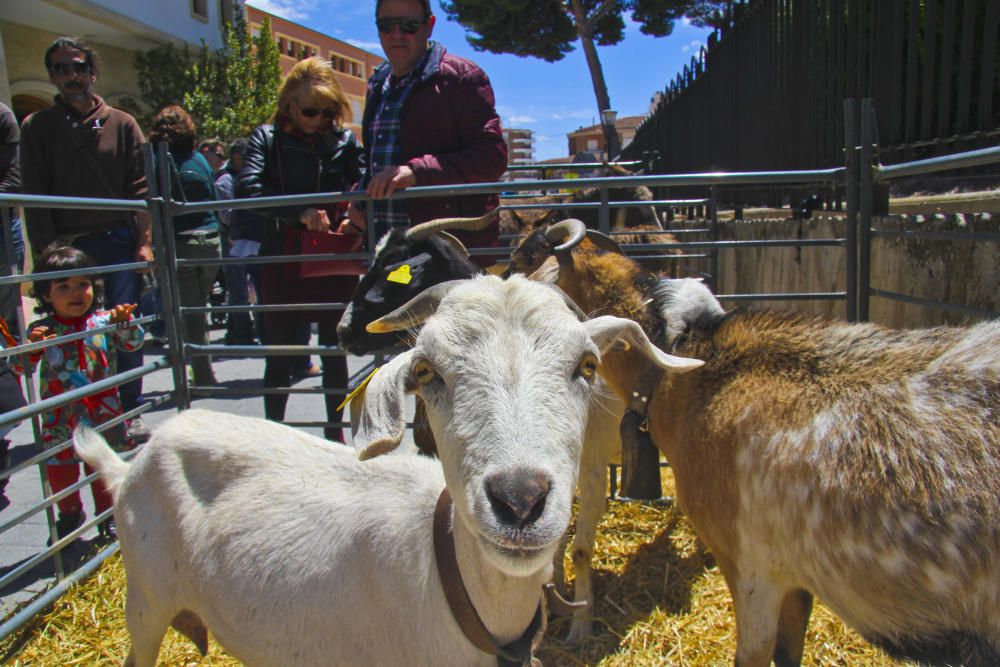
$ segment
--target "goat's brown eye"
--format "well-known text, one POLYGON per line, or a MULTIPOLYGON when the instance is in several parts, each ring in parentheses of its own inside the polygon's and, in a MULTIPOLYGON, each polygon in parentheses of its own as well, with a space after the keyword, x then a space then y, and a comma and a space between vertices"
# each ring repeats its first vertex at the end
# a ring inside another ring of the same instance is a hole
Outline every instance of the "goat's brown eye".
POLYGON ((415 380, 420 384, 425 385, 433 381, 436 377, 436 373, 432 365, 428 361, 421 360, 414 365, 412 373, 415 380))
POLYGON ((595 376, 597 369, 598 361, 595 355, 591 354, 586 354, 581 360, 578 366, 578 372, 584 379, 591 380, 595 376))

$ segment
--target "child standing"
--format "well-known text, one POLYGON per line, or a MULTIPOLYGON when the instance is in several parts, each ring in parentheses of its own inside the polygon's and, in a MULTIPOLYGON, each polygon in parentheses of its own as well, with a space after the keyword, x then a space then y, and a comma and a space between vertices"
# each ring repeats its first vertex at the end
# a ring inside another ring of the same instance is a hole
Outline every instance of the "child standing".
MULTIPOLYGON (((32 370, 38 364, 40 375, 40 397, 44 399, 94 383, 116 373, 116 355, 113 347, 132 352, 142 347, 143 333, 141 326, 129 324, 135 304, 119 305, 108 311, 96 310, 103 284, 99 277, 80 275, 50 280, 35 280, 32 291, 38 303, 35 310, 48 315, 28 326, 28 341, 34 342, 117 324, 117 329, 57 345, 31 355, 32 370)), ((99 425, 123 414, 117 386, 44 413, 42 428, 44 446, 48 448, 67 441, 78 424, 99 425)), ((35 268, 37 273, 94 267, 93 262, 82 250, 57 242, 47 247, 35 268)), ((58 453, 46 463, 53 494, 57 493, 79 480, 79 464, 71 447, 58 453)), ((73 493, 58 501, 57 533, 60 539, 83 524, 85 517, 79 493, 73 493)), ((104 432, 105 439, 119 452, 135 446, 127 438, 123 423, 104 432)), ((91 486, 96 512, 100 513, 111 507, 112 499, 103 482, 96 479, 91 486)), ((104 538, 114 538, 113 522, 109 519, 98 527, 104 538)), ((93 472, 85 465, 86 474, 93 472)))

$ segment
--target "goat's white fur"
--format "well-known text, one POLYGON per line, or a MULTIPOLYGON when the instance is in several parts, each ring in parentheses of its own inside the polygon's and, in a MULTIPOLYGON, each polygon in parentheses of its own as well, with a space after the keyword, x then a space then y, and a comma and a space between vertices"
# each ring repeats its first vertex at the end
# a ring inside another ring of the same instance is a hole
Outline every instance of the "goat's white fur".
POLYGON ((127 621, 133 644, 127 665, 152 667, 163 635, 176 614, 192 611, 233 655, 248 665, 494 665, 496 660, 471 646, 449 612, 436 571, 431 532, 433 508, 446 483, 453 498, 456 551, 470 598, 487 627, 501 645, 521 635, 533 616, 542 584, 550 579, 552 555, 569 520, 581 441, 593 384, 576 372, 582 357, 615 348, 622 339, 664 367, 694 365, 654 350, 635 323, 610 317, 581 324, 552 289, 526 280, 480 277, 455 286, 426 323, 412 350, 393 359, 367 387, 357 442, 361 452, 389 451, 402 433, 403 413, 398 407, 405 389, 416 389, 425 402, 441 455, 439 462, 416 456, 384 456, 361 462, 355 451, 271 422, 197 410, 188 410, 163 424, 130 465, 119 460, 96 433, 83 429, 76 434, 76 452, 104 476, 116 500, 115 513, 128 580, 127 621), (550 480, 549 492, 538 520, 516 531, 505 525, 486 492, 487 479, 537 470, 550 480), (418 384, 410 371, 417 360, 431 364, 437 377, 427 385, 418 384))

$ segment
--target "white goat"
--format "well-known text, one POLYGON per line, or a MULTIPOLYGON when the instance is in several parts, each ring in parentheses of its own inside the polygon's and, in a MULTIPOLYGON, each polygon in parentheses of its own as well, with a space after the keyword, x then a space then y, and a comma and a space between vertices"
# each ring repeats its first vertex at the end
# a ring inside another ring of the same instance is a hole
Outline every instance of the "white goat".
POLYGON ((550 579, 552 557, 569 522, 582 436, 600 355, 640 351, 657 364, 682 371, 701 364, 657 351, 634 322, 608 316, 580 323, 555 289, 519 278, 484 277, 439 285, 370 326, 380 332, 426 322, 411 350, 394 358, 373 377, 364 396, 356 452, 275 423, 189 409, 162 425, 131 464, 123 463, 92 430, 76 433, 77 454, 103 475, 116 499, 115 512, 128 581, 127 622, 133 644, 126 665, 154 666, 164 632, 171 623, 204 648, 207 626, 226 649, 249 666, 497 665, 497 659, 473 645, 449 610, 438 569, 432 527, 435 508, 446 486, 454 502, 453 539, 462 580, 475 610, 497 647, 521 638, 539 610, 540 587, 550 579), (426 403, 441 462, 416 456, 376 456, 396 448, 404 431, 403 392, 416 391, 426 403))
MULTIPOLYGON (((868 324, 850 324, 753 311, 724 312, 706 286, 694 280, 663 280, 656 295, 666 327, 666 349, 706 360, 702 369, 687 375, 665 374, 650 399, 650 432, 673 467, 679 504, 717 560, 733 597, 738 637, 736 663, 740 667, 799 665, 814 593, 864 636, 895 654, 935 664, 1000 665, 1000 322, 914 331, 894 331, 868 324)), ((643 360, 615 356, 601 372, 621 395, 631 391, 643 360)))

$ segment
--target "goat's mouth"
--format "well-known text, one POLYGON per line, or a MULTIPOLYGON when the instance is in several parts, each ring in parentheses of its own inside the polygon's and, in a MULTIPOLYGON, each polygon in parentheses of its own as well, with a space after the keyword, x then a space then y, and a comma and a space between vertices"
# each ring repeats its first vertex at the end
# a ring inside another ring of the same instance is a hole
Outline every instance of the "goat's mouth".
POLYGON ((480 534, 481 543, 485 548, 490 549, 505 559, 516 561, 533 561, 539 557, 548 558, 548 553, 554 548, 554 543, 549 541, 543 541, 522 536, 514 538, 507 536, 489 536, 480 534))

